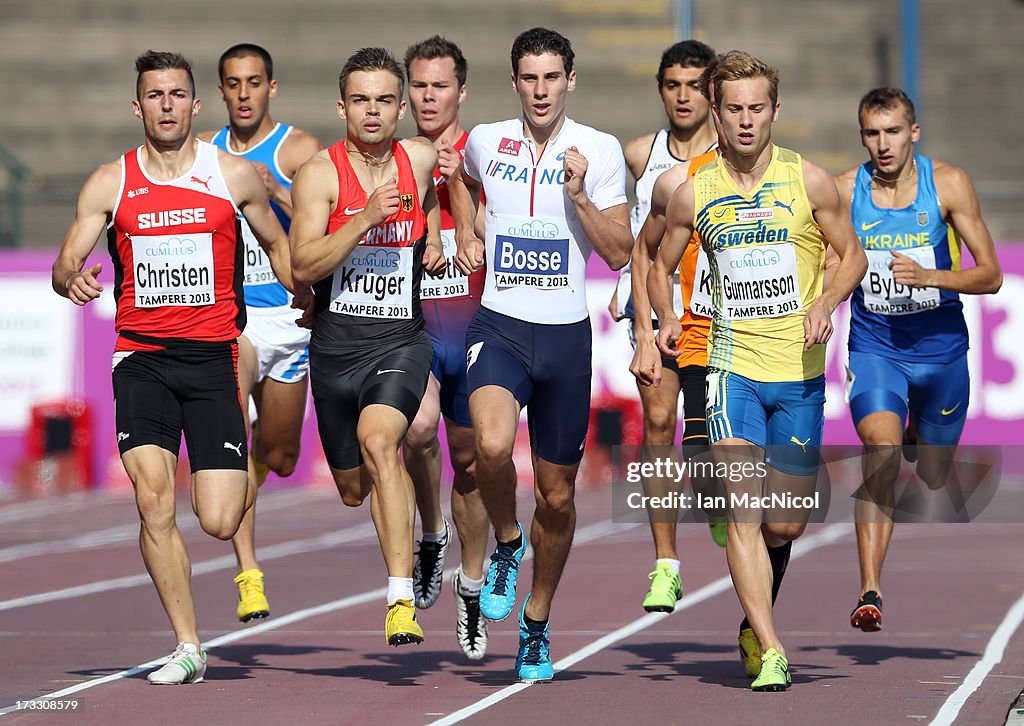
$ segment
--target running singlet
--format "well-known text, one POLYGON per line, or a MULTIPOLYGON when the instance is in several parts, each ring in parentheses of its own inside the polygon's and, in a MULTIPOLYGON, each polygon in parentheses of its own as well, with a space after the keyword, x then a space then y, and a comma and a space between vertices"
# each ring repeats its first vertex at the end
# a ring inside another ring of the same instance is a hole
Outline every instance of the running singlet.
MULTIPOLYGON (((242 231, 245 247, 244 296, 246 306, 263 308, 289 306, 291 301, 291 295, 277 279, 272 269, 269 259, 243 218, 241 219, 242 231)), ((294 127, 277 123, 270 134, 253 147, 243 152, 233 152, 230 143, 230 126, 224 126, 210 142, 231 154, 266 166, 278 183, 287 189, 291 188, 292 180, 285 175, 278 162, 278 152, 294 127)), ((274 200, 269 202, 285 232, 289 231, 291 219, 274 200)))
MULTIPOLYGON (((713 299, 713 281, 707 254, 702 246, 698 235, 694 233, 685 249, 679 265, 679 276, 684 312, 681 318, 682 333, 676 345, 681 354, 676 359, 679 368, 693 365, 703 367, 707 365, 709 333, 714 310, 713 299)), ((693 177, 702 166, 717 159, 717 142, 713 149, 691 160, 687 173, 688 178, 693 177)))
MULTIPOLYGON (((121 156, 122 185, 108 228, 108 248, 114 264, 116 313, 115 329, 118 333, 156 338, 222 342, 237 339, 245 325, 245 309, 242 303, 242 271, 243 249, 239 243, 238 209, 231 197, 221 171, 216 147, 198 140, 194 166, 182 176, 170 181, 157 181, 141 166, 140 148, 121 156)), ((131 344, 119 339, 118 350, 134 348, 131 344)))
POLYGON ((565 118, 557 135, 549 139, 542 153, 531 140, 524 136, 522 118, 474 127, 466 144, 465 168, 469 176, 481 183, 486 200, 486 278, 482 307, 528 322, 551 324, 574 323, 588 318, 585 284, 585 269, 592 247, 564 191, 565 173, 563 167, 564 150, 574 146, 589 162, 585 179, 586 193, 599 211, 625 203, 625 164, 619 142, 612 136, 565 118))
POLYGON ((817 345, 805 353, 803 323, 806 307, 821 294, 826 241, 815 223, 805 189, 800 154, 774 145, 770 162, 758 184, 749 192, 742 191, 730 177, 721 157, 699 169, 694 177, 695 229, 708 253, 714 284, 714 308, 708 367, 733 372, 757 382, 807 381, 823 374, 825 346, 817 345))
MULTIPOLYGON (((448 265, 443 275, 439 277, 424 276, 421 283, 421 301, 433 301, 437 305, 424 305, 424 315, 429 325, 432 320, 443 316, 443 311, 455 306, 461 309, 465 307, 473 309, 478 305, 483 291, 485 272, 482 268, 468 277, 455 267, 454 260, 457 254, 457 246, 455 240, 455 225, 451 213, 451 207, 447 179, 441 172, 439 168, 435 168, 433 178, 441 214, 441 236, 444 253, 448 265)), ((452 146, 464 158, 468 133, 464 133, 452 146)))
MULTIPOLYGON (((678 164, 687 162, 674 156, 669 147, 669 130, 661 129, 655 135, 647 162, 643 171, 637 179, 634 187, 636 202, 630 213, 630 221, 632 236, 636 239, 650 211, 653 192, 657 180, 662 174, 678 164)), ((621 311, 626 318, 635 318, 632 298, 631 263, 619 270, 618 293, 627 297, 621 311)), ((684 308, 678 276, 673 275, 673 300, 675 312, 681 317, 684 308)))
MULTIPOLYGON (((312 338, 331 343, 342 341, 369 341, 415 333, 423 329, 423 320, 420 304, 420 284, 426 236, 426 217, 421 207, 417 182, 407 153, 398 140, 392 142, 392 153, 398 169, 397 177, 401 203, 398 211, 381 224, 369 230, 352 251, 329 276, 314 285, 316 315, 312 338)), ((339 193, 337 204, 328 221, 327 234, 335 232, 365 208, 369 196, 362 186, 350 163, 343 140, 329 148, 329 155, 338 173, 339 193)))
POLYGON ((873 202, 871 188, 871 163, 867 162, 857 172, 852 200, 852 221, 868 258, 868 271, 860 286, 853 293, 849 349, 923 363, 949 362, 965 354, 968 348, 968 333, 958 293, 932 288, 912 288, 895 283, 889 264, 894 252, 910 257, 926 269, 959 270, 961 258, 961 240, 955 230, 943 218, 934 182, 932 160, 916 155, 918 182, 917 195, 913 204, 902 209, 880 208, 873 202))

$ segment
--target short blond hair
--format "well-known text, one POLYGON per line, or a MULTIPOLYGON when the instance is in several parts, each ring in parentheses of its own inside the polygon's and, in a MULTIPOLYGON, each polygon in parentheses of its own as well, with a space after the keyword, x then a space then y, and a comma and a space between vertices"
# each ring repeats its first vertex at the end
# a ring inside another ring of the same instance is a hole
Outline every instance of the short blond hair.
POLYGON ((723 82, 749 79, 764 78, 769 82, 769 93, 773 107, 777 103, 779 77, 778 70, 744 51, 732 50, 719 58, 710 77, 709 82, 714 84, 715 92, 715 106, 720 109, 722 97, 720 89, 723 82))

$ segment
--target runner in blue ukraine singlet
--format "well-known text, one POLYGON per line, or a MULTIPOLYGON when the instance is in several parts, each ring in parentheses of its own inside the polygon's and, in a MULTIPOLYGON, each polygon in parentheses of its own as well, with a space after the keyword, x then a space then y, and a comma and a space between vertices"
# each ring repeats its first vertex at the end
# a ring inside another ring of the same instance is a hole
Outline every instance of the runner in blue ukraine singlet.
POLYGON ((969 405, 968 332, 959 295, 994 293, 1002 283, 999 264, 972 185, 963 171, 913 152, 920 133, 911 99, 900 89, 880 88, 867 92, 858 108, 862 143, 871 159, 836 178, 842 196, 850 205, 853 224, 868 257, 868 270, 852 300, 847 391, 852 416, 865 449, 864 481, 855 508, 862 594, 850 617, 851 626, 870 633, 883 627, 880 575, 892 531, 895 508, 894 486, 900 470, 900 445, 920 443, 922 447, 902 447, 904 458, 917 462, 916 473, 932 490, 951 486, 945 495, 952 502, 961 497, 951 476, 952 459, 966 421, 969 405), (961 262, 962 243, 974 257, 975 267, 963 269, 961 262))

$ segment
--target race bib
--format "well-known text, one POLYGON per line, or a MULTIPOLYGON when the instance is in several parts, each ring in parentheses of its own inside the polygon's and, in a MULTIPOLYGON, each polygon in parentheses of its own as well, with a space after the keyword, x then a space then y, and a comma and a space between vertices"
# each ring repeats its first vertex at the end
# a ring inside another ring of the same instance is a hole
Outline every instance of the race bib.
POLYGON ((183 235, 140 235, 131 237, 135 283, 135 306, 141 308, 151 308, 163 306, 183 306, 196 307, 211 305, 215 302, 214 288, 213 237, 211 232, 183 235))
POLYGON ((795 246, 792 242, 771 245, 724 249, 716 253, 722 304, 720 314, 724 319, 738 320, 780 317, 800 311, 802 306, 795 250, 795 246))
POLYGON ((714 313, 713 292, 713 278, 706 251, 702 247, 698 250, 698 255, 692 294, 690 302, 690 310, 693 315, 706 318, 712 318, 714 313))
POLYGON ((570 288, 569 263, 569 234, 563 223, 548 219, 533 218, 516 215, 497 215, 493 259, 487 262, 493 266, 496 286, 500 288, 525 287, 538 290, 555 290, 570 288))
MULTIPOLYGON (((869 312, 892 316, 907 315, 939 307, 941 300, 939 288, 914 288, 896 283, 889 265, 893 258, 888 250, 866 250, 868 261, 868 271, 861 283, 865 307, 869 312)), ((901 250, 901 254, 913 259, 924 269, 936 269, 934 249, 931 245, 901 250)))
POLYGON ((269 259, 245 220, 241 220, 241 227, 245 250, 245 260, 243 281, 245 286, 261 285, 274 283, 278 281, 272 269, 269 259))
POLYGON ((454 261, 458 251, 454 230, 441 230, 441 237, 443 249, 447 264, 444 274, 437 278, 424 275, 421 281, 421 299, 443 299, 469 297, 469 278, 455 267, 454 261))
POLYGON ((392 248, 360 244, 341 263, 333 272, 330 311, 341 314, 384 319, 412 319, 413 247, 392 248))

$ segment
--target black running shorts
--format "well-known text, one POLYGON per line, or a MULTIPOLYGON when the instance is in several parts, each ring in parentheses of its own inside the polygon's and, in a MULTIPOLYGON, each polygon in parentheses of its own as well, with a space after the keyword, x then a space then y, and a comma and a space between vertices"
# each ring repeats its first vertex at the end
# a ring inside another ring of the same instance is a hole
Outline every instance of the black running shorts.
POLYGON ((322 446, 329 465, 338 470, 353 470, 363 462, 356 433, 360 414, 365 407, 374 404, 387 405, 401 412, 410 424, 414 419, 425 391, 433 357, 433 346, 426 332, 420 331, 410 339, 390 340, 385 344, 363 345, 347 343, 342 346, 325 345, 314 337, 310 349, 310 380, 322 446))
POLYGON ((244 421, 239 397, 236 366, 238 345, 232 342, 220 344, 185 345, 153 351, 116 352, 113 359, 113 384, 118 445, 121 455, 140 445, 156 445, 178 456, 183 430, 192 472, 213 469, 246 470, 248 454, 244 421))

